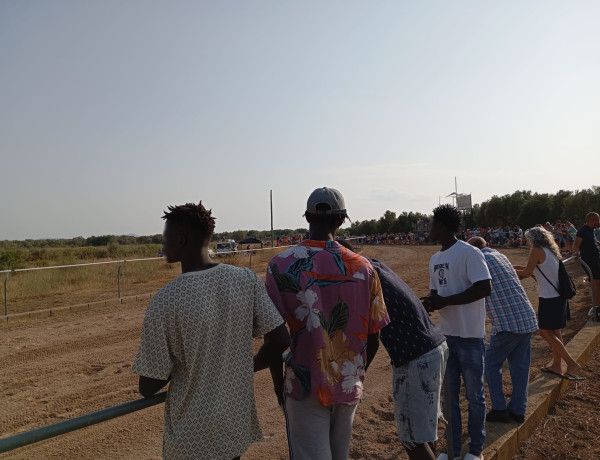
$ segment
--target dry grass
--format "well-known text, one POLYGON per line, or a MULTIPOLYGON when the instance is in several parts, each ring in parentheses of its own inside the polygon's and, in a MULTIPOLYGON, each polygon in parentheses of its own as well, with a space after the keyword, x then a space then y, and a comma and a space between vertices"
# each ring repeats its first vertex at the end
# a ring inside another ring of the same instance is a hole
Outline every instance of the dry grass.
MULTIPOLYGON (((163 259, 149 259, 132 261, 86 265, 26 271, 18 271, 10 273, 7 278, 0 278, 1 295, 0 302, 4 303, 5 287, 6 286, 7 314, 71 305, 75 303, 85 303, 114 298, 123 297, 154 292, 180 273, 180 264, 167 264, 163 259)), ((215 260, 224 263, 251 268, 264 265, 273 255, 287 248, 274 248, 261 250, 241 251, 235 253, 219 255, 215 260)), ((86 262, 107 262, 106 259, 86 260, 86 262)))

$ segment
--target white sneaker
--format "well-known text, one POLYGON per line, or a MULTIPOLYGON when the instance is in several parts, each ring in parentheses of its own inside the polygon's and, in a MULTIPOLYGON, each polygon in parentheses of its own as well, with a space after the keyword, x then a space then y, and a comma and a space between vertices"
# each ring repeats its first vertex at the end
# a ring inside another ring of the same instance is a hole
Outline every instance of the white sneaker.
MULTIPOLYGON (((447 453, 440 453, 438 457, 437 456, 437 460, 448 460, 448 456, 447 453)), ((460 460, 460 457, 454 457, 454 460, 460 460)))
POLYGON ((470 453, 468 453, 464 456, 463 460, 484 460, 484 458, 482 454, 478 457, 470 453))

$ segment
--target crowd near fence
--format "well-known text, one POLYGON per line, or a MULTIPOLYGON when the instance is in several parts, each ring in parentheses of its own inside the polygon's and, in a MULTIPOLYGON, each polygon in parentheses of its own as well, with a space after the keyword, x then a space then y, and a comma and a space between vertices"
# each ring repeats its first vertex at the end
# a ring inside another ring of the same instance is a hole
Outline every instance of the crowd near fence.
MULTIPOLYGON (((142 398, 81 416, 75 418, 8 437, 0 439, 0 454, 37 442, 83 428, 159 404, 165 401, 167 391, 163 391, 149 398, 142 398)), ((284 251, 287 247, 250 250, 250 254, 242 254, 243 251, 226 255, 232 261, 237 262, 239 258, 247 257, 250 259, 254 255, 262 260, 268 260, 266 253, 260 251, 271 250, 270 257, 274 250, 284 251)), ((582 260, 575 256, 564 259, 563 263, 566 265, 579 262, 591 281, 592 277, 591 269, 582 260)), ((592 297, 592 308, 594 313, 592 316, 595 321, 600 321, 600 310, 594 297, 593 291, 590 286, 590 293, 592 297)), ((359 239, 353 239, 353 244, 357 252, 361 252, 363 242, 359 239)), ((138 262, 145 260, 155 260, 156 258, 150 259, 139 259, 127 261, 113 261, 112 263, 138 262)), ((448 421, 447 431, 451 434, 452 430, 448 421)), ((40 269, 61 268, 59 267, 42 267, 40 269)), ((446 419, 450 421, 451 417, 446 414, 446 419)), ((447 400, 445 400, 446 407, 450 406, 447 400)), ((0 273, 7 274, 7 270, 0 273)), ((450 438, 448 445, 452 445, 450 438)), ((449 391, 443 392, 447 395, 449 391)), ((249 260, 248 265, 252 266, 249 260)))

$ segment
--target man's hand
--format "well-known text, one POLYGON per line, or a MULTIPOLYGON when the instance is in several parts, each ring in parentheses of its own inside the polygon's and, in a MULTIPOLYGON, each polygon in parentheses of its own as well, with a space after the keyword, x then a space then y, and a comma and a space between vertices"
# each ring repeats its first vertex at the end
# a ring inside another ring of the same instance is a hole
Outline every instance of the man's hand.
POLYGON ((440 296, 436 293, 433 293, 425 297, 421 298, 423 304, 425 308, 428 312, 432 312, 440 309, 446 306, 445 299, 444 297, 440 296))
POLYGON ((431 290, 429 296, 422 298, 423 304, 428 312, 438 310, 451 305, 462 305, 471 303, 488 296, 491 294, 491 280, 489 279, 477 281, 464 291, 460 293, 444 297, 437 294, 437 291, 431 290))

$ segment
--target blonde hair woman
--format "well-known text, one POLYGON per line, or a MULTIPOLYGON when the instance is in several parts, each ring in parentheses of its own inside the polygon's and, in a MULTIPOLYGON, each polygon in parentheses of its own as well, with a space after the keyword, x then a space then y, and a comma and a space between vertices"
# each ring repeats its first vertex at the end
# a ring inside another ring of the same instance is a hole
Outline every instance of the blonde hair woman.
POLYGON ((539 302, 538 307, 538 321, 539 333, 551 346, 553 353, 553 361, 541 370, 561 377, 573 380, 580 380, 585 379, 577 375, 581 370, 581 366, 573 359, 564 346, 561 330, 565 327, 569 314, 567 299, 560 296, 556 289, 559 285, 558 274, 559 259, 561 258, 560 251, 551 233, 540 225, 529 229, 525 232, 526 240, 531 249, 528 261, 526 266, 514 266, 519 278, 526 278, 534 274, 537 282, 539 302), (565 361, 567 368, 563 375, 561 360, 565 361))

